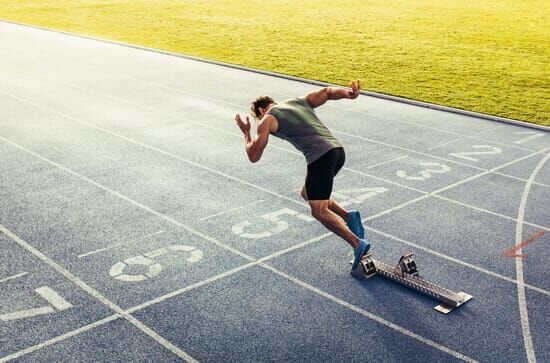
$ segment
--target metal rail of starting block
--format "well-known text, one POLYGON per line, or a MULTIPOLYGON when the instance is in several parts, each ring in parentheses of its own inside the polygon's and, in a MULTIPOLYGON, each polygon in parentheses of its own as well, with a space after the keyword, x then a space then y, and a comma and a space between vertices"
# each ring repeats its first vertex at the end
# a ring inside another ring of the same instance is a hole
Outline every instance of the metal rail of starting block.
POLYGON ((395 267, 383 262, 374 259, 371 253, 367 253, 361 260, 356 269, 351 271, 352 275, 359 279, 365 280, 377 274, 384 278, 388 278, 400 284, 410 288, 442 302, 442 304, 435 306, 434 309, 442 313, 447 314, 468 301, 472 299, 472 296, 463 292, 454 292, 419 277, 416 264, 413 258, 413 253, 409 253, 402 256, 395 267))

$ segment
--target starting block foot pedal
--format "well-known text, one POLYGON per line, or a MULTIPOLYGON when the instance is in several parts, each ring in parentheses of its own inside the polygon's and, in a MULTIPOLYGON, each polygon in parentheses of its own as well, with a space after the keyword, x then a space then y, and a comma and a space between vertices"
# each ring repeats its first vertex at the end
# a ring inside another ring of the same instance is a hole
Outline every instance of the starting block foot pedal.
POLYGON ((460 296, 464 299, 455 306, 450 305, 446 304, 443 303, 434 307, 435 310, 444 314, 448 314, 449 313, 458 307, 462 305, 467 302, 473 298, 472 296, 464 292, 460 292, 456 294, 460 296))
MULTIPOLYGON (((365 280, 371 277, 376 274, 376 268, 374 262, 372 258, 371 253, 368 253, 362 257, 361 260, 356 269, 351 270, 351 275, 356 278, 361 280, 365 280)), ((353 264, 352 260, 349 264, 353 264)))

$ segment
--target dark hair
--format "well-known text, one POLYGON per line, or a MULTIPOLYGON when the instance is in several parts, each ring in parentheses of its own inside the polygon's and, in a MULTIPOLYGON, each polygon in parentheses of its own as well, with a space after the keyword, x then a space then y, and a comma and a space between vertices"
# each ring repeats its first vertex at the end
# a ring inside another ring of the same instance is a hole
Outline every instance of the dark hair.
POLYGON ((265 108, 272 104, 276 102, 270 97, 268 96, 260 96, 255 99, 255 100, 251 102, 251 108, 252 114, 255 118, 259 118, 260 116, 260 108, 265 108))

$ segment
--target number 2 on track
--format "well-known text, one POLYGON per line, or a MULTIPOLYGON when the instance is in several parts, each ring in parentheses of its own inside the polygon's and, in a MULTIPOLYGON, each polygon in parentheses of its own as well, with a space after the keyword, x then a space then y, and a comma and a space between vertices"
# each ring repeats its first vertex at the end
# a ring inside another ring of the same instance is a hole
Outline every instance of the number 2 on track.
POLYGON ((476 155, 493 155, 502 153, 502 149, 493 146, 485 145, 473 145, 472 148, 475 149, 486 149, 486 151, 477 151, 465 152, 451 153, 448 155, 471 161, 477 162, 480 160, 471 156, 476 155))

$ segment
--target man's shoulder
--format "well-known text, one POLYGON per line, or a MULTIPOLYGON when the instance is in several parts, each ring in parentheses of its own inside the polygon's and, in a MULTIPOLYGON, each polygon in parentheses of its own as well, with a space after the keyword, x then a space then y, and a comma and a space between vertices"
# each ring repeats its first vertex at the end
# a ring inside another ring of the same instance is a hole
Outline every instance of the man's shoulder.
POLYGON ((305 96, 301 96, 303 97, 297 97, 288 99, 284 101, 283 102, 283 103, 292 104, 300 104, 304 105, 309 103, 308 102, 305 96))
POLYGON ((310 108, 311 107, 309 103, 305 97, 295 97, 297 98, 292 98, 284 100, 283 101, 272 106, 272 108, 276 111, 295 108, 296 107, 306 107, 310 108))
POLYGON ((268 113, 264 115, 264 116, 260 121, 258 125, 258 129, 261 130, 259 129, 269 130, 270 133, 276 131, 278 127, 278 120, 276 116, 272 114, 268 113))

